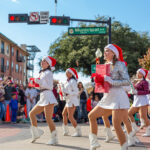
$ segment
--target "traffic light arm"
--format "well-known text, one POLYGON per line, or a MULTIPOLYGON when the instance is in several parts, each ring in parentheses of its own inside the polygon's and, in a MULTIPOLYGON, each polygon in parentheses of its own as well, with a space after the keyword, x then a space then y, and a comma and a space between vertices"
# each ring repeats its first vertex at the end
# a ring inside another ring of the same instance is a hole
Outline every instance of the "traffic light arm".
POLYGON ((89 22, 102 23, 109 24, 109 19, 108 21, 104 21, 92 20, 80 19, 70 19, 70 21, 76 21, 85 22, 89 22))

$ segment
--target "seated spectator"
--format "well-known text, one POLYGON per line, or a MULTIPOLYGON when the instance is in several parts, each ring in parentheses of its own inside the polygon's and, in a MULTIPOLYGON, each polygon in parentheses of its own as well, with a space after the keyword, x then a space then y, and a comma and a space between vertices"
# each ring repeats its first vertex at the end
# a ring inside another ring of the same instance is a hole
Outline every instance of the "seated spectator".
POLYGON ((14 93, 12 93, 12 98, 9 104, 9 105, 11 108, 12 116, 11 114, 11 119, 12 123, 16 123, 17 116, 18 106, 18 102, 16 98, 16 94, 14 93))
POLYGON ((24 107, 25 106, 21 105, 20 104, 19 109, 17 113, 17 123, 21 122, 22 123, 27 123, 28 122, 25 116, 24 107))

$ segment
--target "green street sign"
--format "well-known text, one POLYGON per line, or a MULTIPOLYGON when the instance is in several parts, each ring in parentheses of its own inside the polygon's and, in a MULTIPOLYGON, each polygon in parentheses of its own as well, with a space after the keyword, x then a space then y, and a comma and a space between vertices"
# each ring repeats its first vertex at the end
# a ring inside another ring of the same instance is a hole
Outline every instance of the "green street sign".
POLYGON ((91 73, 96 73, 96 64, 92 64, 94 65, 91 65, 91 73))
POLYGON ((68 28, 68 35, 95 35, 106 34, 107 32, 107 31, 106 27, 72 27, 68 28))

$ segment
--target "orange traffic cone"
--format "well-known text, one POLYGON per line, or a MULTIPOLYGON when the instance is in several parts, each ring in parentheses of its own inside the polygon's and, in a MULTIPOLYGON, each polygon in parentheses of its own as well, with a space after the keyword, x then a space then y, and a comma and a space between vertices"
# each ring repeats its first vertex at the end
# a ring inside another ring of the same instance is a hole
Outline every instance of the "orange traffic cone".
POLYGON ((24 107, 25 117, 27 118, 28 117, 27 114, 27 107, 25 103, 24 107))
POLYGON ((6 118, 5 122, 10 122, 11 121, 9 109, 9 104, 7 104, 6 114, 6 118))

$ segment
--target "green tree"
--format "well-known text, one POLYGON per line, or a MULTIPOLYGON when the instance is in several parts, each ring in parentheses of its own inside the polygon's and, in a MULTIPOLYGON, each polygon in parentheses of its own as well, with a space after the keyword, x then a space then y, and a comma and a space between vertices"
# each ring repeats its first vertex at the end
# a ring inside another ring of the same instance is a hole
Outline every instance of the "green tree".
POLYGON ((148 70, 150 70, 150 48, 149 48, 146 54, 147 55, 142 56, 144 57, 138 60, 140 65, 144 68, 148 70))
MULTIPOLYGON (((99 48, 103 51, 104 47, 108 44, 108 36, 97 35, 79 36, 68 36, 68 33, 63 33, 55 42, 50 45, 49 54, 50 55, 57 59, 56 71, 64 71, 69 67, 73 67, 75 68, 86 75, 90 75, 91 73, 91 64, 95 64, 95 53, 97 49, 98 48, 99 48)), ((112 43, 119 45, 123 50, 124 59, 128 64, 128 69, 131 76, 135 73, 139 66, 138 62, 138 58, 140 58, 145 54, 147 49, 150 45, 149 36, 148 38, 148 33, 139 33, 133 30, 127 25, 115 20, 112 23, 112 43)), ((93 27, 100 26, 106 26, 103 24, 84 24, 83 23, 79 24, 80 27, 95 26, 93 27)), ((104 20, 107 18, 103 17, 99 17, 96 19, 100 20, 104 20)), ((100 61, 103 63, 103 60, 100 61)))

